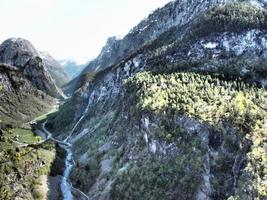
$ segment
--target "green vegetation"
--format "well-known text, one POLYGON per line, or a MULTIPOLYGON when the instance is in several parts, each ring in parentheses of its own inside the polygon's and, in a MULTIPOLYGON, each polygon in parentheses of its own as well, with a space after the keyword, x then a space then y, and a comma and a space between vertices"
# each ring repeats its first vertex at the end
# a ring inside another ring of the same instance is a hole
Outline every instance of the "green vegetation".
POLYGON ((242 3, 230 3, 220 6, 213 8, 209 11, 204 14, 203 15, 194 26, 194 27, 190 35, 192 37, 201 37, 209 35, 212 33, 223 32, 227 31, 234 32, 239 32, 244 30, 255 29, 266 29, 267 25, 266 19, 267 17, 267 11, 263 9, 258 8, 246 3, 242 3))
POLYGON ((56 108, 54 108, 48 112, 40 116, 39 116, 33 120, 40 122, 43 121, 48 118, 50 117, 48 116, 51 116, 58 112, 58 108, 54 107, 56 108))
POLYGON ((112 185, 111 195, 112 199, 151 199, 152 196, 155 199, 193 199, 198 186, 200 183, 200 178, 202 161, 199 152, 190 152, 188 147, 187 152, 183 149, 183 153, 178 157, 167 156, 160 159, 155 157, 149 157, 137 163, 132 165, 118 177, 112 185))
POLYGON ((7 80, 5 83, 5 89, 3 86, 1 91, 0 106, 0 117, 3 123, 2 125, 10 125, 14 127, 19 127, 23 123, 28 122, 35 117, 41 114, 49 109, 53 101, 52 98, 34 87, 32 85, 26 77, 20 71, 16 69, 6 65, 0 64, 0 72, 7 80))
MULTIPOLYGON (((137 109, 142 112, 149 113, 153 113, 161 117, 169 119, 176 115, 185 115, 191 118, 195 118, 202 122, 207 123, 219 132, 224 132, 223 128, 225 124, 230 124, 234 126, 238 133, 234 141, 228 140, 229 148, 234 147, 236 142, 241 143, 246 146, 245 138, 252 143, 251 151, 247 152, 248 161, 241 179, 238 183, 240 190, 240 196, 245 194, 244 190, 249 191, 248 195, 262 198, 266 197, 267 162, 266 158, 265 143, 267 137, 266 128, 267 113, 263 108, 266 103, 267 95, 266 90, 245 84, 240 81, 233 81, 229 82, 214 78, 208 75, 202 75, 194 73, 184 73, 162 74, 153 75, 152 73, 144 72, 136 75, 128 79, 125 84, 127 93, 135 100, 137 109), (251 185, 250 189, 244 187, 247 185, 251 185)), ((179 131, 172 132, 172 130, 178 130, 171 125, 172 129, 165 126, 158 137, 167 140, 175 141, 185 131, 178 127, 179 131)), ((234 137, 225 135, 225 140, 229 139, 234 137)))
POLYGON ((13 137, 15 140, 16 141, 20 143, 26 143, 31 144, 39 142, 41 140, 40 136, 33 136, 35 135, 30 129, 26 129, 17 128, 13 129, 12 129, 8 132, 10 132, 10 137, 13 137))
POLYGON ((143 111, 167 114, 186 114, 190 117, 194 117, 214 125, 224 121, 230 121, 237 125, 249 127, 256 123, 257 120, 263 120, 265 116, 265 112, 257 105, 263 104, 267 94, 265 90, 251 87, 239 81, 231 82, 222 81, 217 78, 213 78, 208 75, 201 75, 194 73, 178 73, 158 75, 153 75, 147 72, 143 72, 127 80, 126 84, 126 88, 129 94, 135 94, 137 99, 137 108, 143 111))
POLYGON ((104 144, 108 142, 108 134, 114 118, 115 113, 111 111, 101 116, 101 118, 94 116, 88 116, 90 124, 87 127, 93 126, 95 129, 90 133, 92 134, 87 134, 74 143, 75 154, 82 155, 87 155, 90 159, 85 162, 78 162, 78 164, 71 174, 71 178, 76 181, 73 184, 77 187, 81 188, 81 189, 86 191, 89 187, 93 185, 100 172, 100 163, 103 158, 103 153, 99 152, 99 148, 104 144), (83 181, 79 180, 83 179, 83 181))
POLYGON ((0 187, 0 199, 9 200, 20 197, 24 199, 36 199, 37 195, 36 185, 36 181, 40 175, 47 175, 50 173, 50 169, 55 156, 55 154, 53 150, 54 146, 52 143, 48 143, 37 149, 29 148, 19 148, 15 141, 22 142, 27 142, 31 143, 38 142, 39 139, 29 130, 22 129, 15 129, 11 130, 0 130, 0 180, 1 178, 0 187))
MULTIPOLYGON (((52 129, 54 133, 59 133, 59 132, 67 134, 68 131, 71 131, 66 128, 70 127, 70 125, 75 123, 74 118, 74 114, 78 111, 76 110, 81 110, 83 107, 85 110, 86 103, 82 97, 80 92, 78 92, 68 101, 59 107, 59 112, 51 113, 49 116, 49 120, 47 126, 51 131, 52 129), (52 122, 56 121, 56 123, 50 123, 52 120, 52 122)), ((65 136, 63 135, 62 135, 63 137, 65 136)))

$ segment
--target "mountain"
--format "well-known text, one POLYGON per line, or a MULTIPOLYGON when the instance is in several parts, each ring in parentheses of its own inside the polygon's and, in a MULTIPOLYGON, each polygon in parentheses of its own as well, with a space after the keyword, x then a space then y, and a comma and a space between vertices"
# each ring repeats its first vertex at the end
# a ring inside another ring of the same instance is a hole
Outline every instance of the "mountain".
POLYGON ((59 61, 61 65, 64 70, 68 75, 69 77, 74 78, 78 76, 81 72, 87 65, 87 63, 81 63, 83 64, 78 63, 74 60, 70 59, 64 59, 66 60, 61 60, 59 61))
POLYGON ((195 16, 204 11, 212 7, 220 2, 232 2, 227 0, 221 1, 197 0, 192 3, 186 0, 181 2, 177 1, 173 1, 168 4, 164 7, 155 11, 142 21, 127 34, 124 38, 120 39, 114 37, 110 37, 107 41, 106 45, 103 47, 101 52, 98 57, 94 60, 85 68, 84 72, 96 71, 100 69, 104 69, 116 63, 121 59, 128 55, 132 52, 138 49, 150 41, 155 39, 161 34, 167 30, 172 27, 177 26, 181 27, 189 22, 195 16), (193 7, 194 11, 189 10, 193 7))
MULTIPOLYGON (((54 62, 53 58, 46 55, 41 58, 40 54, 29 41, 22 39, 17 39, 13 38, 5 41, 0 45, 0 153, 0 199, 10 200, 13 199, 43 199, 47 194, 43 188, 48 183, 53 188, 57 188, 61 178, 54 177, 50 177, 50 170, 57 171, 51 168, 59 169, 65 165, 59 164, 55 159, 57 148, 54 143, 38 136, 35 123, 32 123, 37 117, 44 116, 54 108, 57 102, 55 97, 60 98, 63 96, 62 91, 55 85, 53 77, 59 79, 64 75, 59 73, 64 72, 59 66, 57 62, 54 62), (53 183, 49 182, 53 179, 53 183)), ((53 199, 57 194, 59 197, 61 193, 53 192, 53 199)))
POLYGON ((0 63, 4 63, 16 67, 23 72, 23 74, 27 76, 36 87, 52 96, 56 97, 60 97, 63 95, 61 89, 55 84, 65 82, 67 78, 63 71, 58 64, 52 57, 42 56, 34 47, 30 42, 24 39, 18 38, 12 38, 3 42, 0 46, 0 63), (55 80, 52 77, 58 78, 56 82, 55 80), (64 77, 64 80, 60 80, 61 77, 64 77))
POLYGON ((53 98, 49 96, 45 93, 39 90, 34 86, 29 78, 21 71, 16 67, 11 66, 4 64, 0 64, 0 120, 2 124, 6 124, 15 127, 20 125, 23 123, 31 121, 35 117, 36 117, 50 109, 52 104, 54 104, 53 98))
POLYGON ((70 175, 72 186, 81 190, 92 199, 195 199, 199 200, 220 199, 267 199, 266 151, 267 87, 267 18, 266 1, 190 0, 176 0, 157 10, 131 30, 121 41, 111 37, 98 57, 90 63, 76 80, 73 96, 61 106, 59 112, 48 120, 47 128, 59 139, 70 143, 75 161, 70 175))
POLYGON ((65 84, 70 80, 70 77, 65 71, 59 62, 54 59, 48 52, 40 52, 40 55, 43 61, 44 65, 48 71, 55 83, 58 87, 62 87, 65 84))
MULTIPOLYGON (((82 71, 81 76, 86 73, 89 73, 97 71, 102 70, 121 61, 130 54, 147 44, 156 39, 160 35, 169 29, 173 27, 182 28, 189 22, 197 15, 204 11, 209 9, 217 4, 229 2, 235 2, 228 0, 219 1, 201 0, 197 0, 192 3, 189 1, 185 0, 180 2, 176 1, 172 1, 162 8, 157 10, 151 14, 145 19, 143 20, 136 26, 123 38, 112 37, 108 38, 106 45, 102 48, 101 52, 96 59, 92 60, 84 70, 82 71)), ((78 80, 72 82, 73 85, 77 84, 78 80)), ((78 88, 73 86, 69 86, 72 88, 78 88)))

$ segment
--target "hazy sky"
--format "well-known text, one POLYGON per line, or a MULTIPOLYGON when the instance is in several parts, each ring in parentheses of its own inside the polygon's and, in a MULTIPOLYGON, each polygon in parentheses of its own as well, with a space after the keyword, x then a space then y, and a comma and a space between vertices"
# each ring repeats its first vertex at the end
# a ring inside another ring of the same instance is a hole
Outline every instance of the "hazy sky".
POLYGON ((38 50, 45 50, 49 52, 57 59, 68 58, 82 59, 86 57, 91 58, 97 56, 109 36, 125 35, 132 27, 136 25, 152 11, 166 4, 169 0, 0 0, 0 43, 6 39, 12 37, 21 37, 30 40, 38 50))

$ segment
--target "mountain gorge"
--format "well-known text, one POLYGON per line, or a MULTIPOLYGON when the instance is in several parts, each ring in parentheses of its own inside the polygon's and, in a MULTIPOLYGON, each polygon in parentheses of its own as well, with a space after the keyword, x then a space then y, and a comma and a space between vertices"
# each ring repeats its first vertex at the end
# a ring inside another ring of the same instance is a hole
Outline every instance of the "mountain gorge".
MULTIPOLYGON (((57 178, 48 176, 52 167, 56 159, 55 157, 57 148, 55 144, 44 138, 38 136, 34 121, 39 117, 48 112, 53 111, 55 106, 58 101, 56 98, 63 99, 64 95, 54 79, 60 82, 61 77, 66 82, 68 78, 63 71, 58 63, 50 56, 46 54, 45 58, 37 51, 29 41, 18 38, 14 38, 4 41, 0 46, 0 175, 0 199, 42 199, 46 197, 46 193, 43 190, 40 185, 46 185, 46 180, 54 180, 55 184, 53 187, 57 190, 57 178)), ((53 198, 58 194, 60 192, 53 192, 53 198)))
POLYGON ((59 139, 64 139, 71 133, 69 141, 73 146, 75 164, 70 177, 72 184, 86 193, 91 199, 242 199, 266 199, 266 104, 267 100, 266 85, 266 18, 265 1, 188 1, 172 1, 161 9, 157 10, 137 26, 121 40, 110 38, 99 56, 89 64, 80 77, 80 82, 71 99, 62 105, 58 114, 49 119, 47 126, 59 139))
MULTIPOLYGON (((60 104, 58 111, 49 115, 47 119, 42 120, 36 125, 38 130, 47 134, 47 139, 54 141, 45 150, 57 147, 62 152, 56 154, 54 149, 45 166, 51 166, 51 156, 56 160, 56 168, 51 167, 50 176, 60 177, 62 194, 52 197, 48 195, 46 199, 97 199, 101 200, 118 199, 184 199, 209 200, 213 199, 242 200, 263 200, 267 198, 267 23, 267 2, 263 0, 174 0, 162 8, 157 9, 135 27, 122 39, 110 37, 98 57, 89 63, 79 75, 66 84, 67 77, 49 55, 38 53, 31 45, 27 45, 27 51, 11 51, 17 53, 10 53, 5 41, 0 47, 0 62, 7 63, 0 66, 0 82, 4 91, 8 88, 19 88, 23 91, 30 91, 36 94, 38 108, 40 96, 46 102, 53 101, 53 97, 60 97, 59 85, 71 97, 60 104), (35 73, 37 65, 43 69, 35 73)), ((8 120, 18 120, 21 116, 13 115, 8 120)), ((19 41, 20 46, 13 49, 26 49, 19 41)), ((7 95, 0 92, 0 100, 7 95)))

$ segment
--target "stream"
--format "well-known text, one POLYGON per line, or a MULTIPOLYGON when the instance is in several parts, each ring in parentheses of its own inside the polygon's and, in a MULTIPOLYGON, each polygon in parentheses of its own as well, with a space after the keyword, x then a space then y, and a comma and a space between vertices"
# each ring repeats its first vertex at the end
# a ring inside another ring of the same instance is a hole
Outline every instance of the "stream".
POLYGON ((64 140, 62 141, 56 139, 52 137, 52 133, 47 130, 45 126, 46 126, 46 122, 45 121, 42 125, 42 128, 44 132, 45 132, 47 136, 47 140, 50 139, 55 142, 57 143, 66 151, 67 155, 65 159, 65 168, 61 183, 60 188, 61 186, 61 191, 63 195, 63 199, 66 200, 73 200, 75 199, 72 193, 72 191, 76 191, 75 192, 80 194, 81 200, 89 200, 89 197, 84 193, 78 189, 73 187, 69 179, 71 171, 73 167, 74 163, 73 159, 72 144, 71 144, 64 140))
POLYGON ((74 132, 80 123, 84 118, 89 108, 90 104, 90 99, 89 101, 86 108, 77 122, 74 126, 69 135, 62 141, 56 139, 52 137, 52 133, 47 130, 45 126, 46 126, 47 121, 46 121, 42 124, 42 128, 43 130, 46 134, 46 140, 50 139, 55 142, 59 144, 62 148, 64 148, 67 154, 65 161, 65 168, 64 173, 62 179, 61 185, 60 185, 64 200, 73 200, 75 199, 72 193, 72 191, 76 191, 75 192, 80 194, 80 200, 89 200, 89 197, 84 193, 78 189, 73 187, 70 180, 70 175, 74 164, 73 155, 72 144, 68 142, 68 141, 74 133, 74 132))

